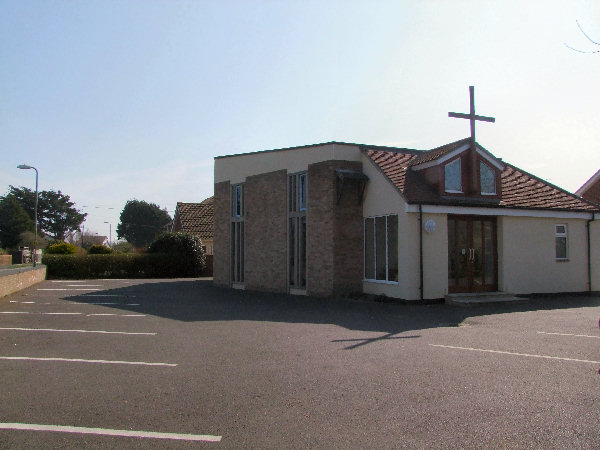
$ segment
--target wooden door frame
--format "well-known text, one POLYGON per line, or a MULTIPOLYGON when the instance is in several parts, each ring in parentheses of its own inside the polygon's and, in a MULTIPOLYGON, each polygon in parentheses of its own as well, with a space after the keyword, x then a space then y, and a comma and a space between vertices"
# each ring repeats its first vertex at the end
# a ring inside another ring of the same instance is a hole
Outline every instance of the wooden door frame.
MULTIPOLYGON (((473 232, 473 222, 478 221, 491 223, 493 232, 492 240, 493 252, 493 256, 492 260, 494 265, 493 276, 493 282, 489 284, 484 284, 481 289, 476 289, 473 280, 473 264, 468 262, 467 269, 467 288, 462 288, 456 284, 453 286, 448 285, 448 293, 469 293, 497 291, 498 287, 498 240, 497 217, 493 216, 465 215, 449 215, 447 217, 449 223, 451 219, 467 221, 467 241, 469 248, 473 248, 473 243, 474 239, 473 232)), ((455 239, 454 251, 458 261, 459 254, 455 239)), ((485 258, 482 254, 482 269, 485 274, 485 258)), ((482 248, 485 249, 485 240, 482 238, 482 248)), ((450 245, 450 237, 448 233, 448 242, 450 245)), ((448 266, 448 271, 450 270, 450 266, 448 266)), ((447 249, 450 253, 450 248, 447 249)), ((457 228, 455 226, 455 233, 457 228)))

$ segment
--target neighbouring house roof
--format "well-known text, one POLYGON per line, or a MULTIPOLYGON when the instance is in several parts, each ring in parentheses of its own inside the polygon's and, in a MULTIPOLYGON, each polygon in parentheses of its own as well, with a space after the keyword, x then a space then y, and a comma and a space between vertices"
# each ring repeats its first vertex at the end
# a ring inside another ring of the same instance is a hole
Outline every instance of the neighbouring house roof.
POLYGON ((577 190, 576 194, 584 198, 589 201, 600 204, 600 170, 599 170, 577 190))
POLYGON ((98 245, 102 245, 109 239, 105 236, 93 235, 95 236, 84 235, 83 240, 84 244, 98 245))
MULTIPOLYGON (((436 190, 428 184, 422 175, 411 167, 438 160, 468 143, 469 139, 465 139, 428 151, 418 151, 401 149, 389 150, 373 146, 362 146, 363 151, 396 187, 403 195, 408 203, 466 206, 487 206, 513 208, 580 211, 600 211, 600 207, 512 165, 502 162, 503 168, 501 175, 501 200, 496 200, 465 197, 461 198, 440 196, 436 190)), ((478 151, 482 151, 491 156, 489 152, 476 143, 478 151)))
POLYGON ((214 227, 213 223, 214 213, 214 197, 210 197, 199 203, 188 203, 178 202, 176 208, 173 226, 173 231, 180 231, 196 235, 202 239, 213 239, 214 233, 214 227))

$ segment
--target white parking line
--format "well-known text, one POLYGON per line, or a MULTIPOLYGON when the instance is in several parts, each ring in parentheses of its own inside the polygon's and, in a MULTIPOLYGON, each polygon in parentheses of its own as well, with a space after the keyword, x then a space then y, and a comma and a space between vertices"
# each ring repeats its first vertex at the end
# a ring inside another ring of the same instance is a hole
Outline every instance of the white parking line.
POLYGON ((36 361, 66 362, 88 363, 99 364, 118 364, 131 365, 154 366, 176 367, 178 364, 169 363, 134 361, 105 360, 93 360, 73 358, 42 357, 30 357, 8 356, 0 356, 0 360, 13 360, 36 361))
POLYGON ((121 294, 85 294, 80 296, 81 297, 129 297, 133 298, 137 297, 135 295, 121 294))
POLYGON ((68 329, 34 328, 27 328, 5 327, 0 327, 0 332, 1 330, 10 331, 14 331, 53 332, 67 332, 84 333, 107 334, 132 335, 143 335, 156 336, 157 333, 153 332, 129 332, 115 331, 93 330, 68 329))
MULTIPOLYGON (((36 315, 34 314, 41 315, 83 315, 83 312, 39 312, 17 311, 0 311, 0 314, 21 314, 36 315)), ((105 313, 93 313, 85 315, 88 317, 93 316, 108 316, 131 317, 146 317, 146 314, 127 314, 105 313)))
POLYGON ((87 282, 86 280, 53 280, 52 283, 82 283, 87 282))
POLYGON ((31 431, 44 431, 68 433, 87 434, 141 438, 181 440, 188 441, 220 442, 223 436, 171 433, 127 430, 123 430, 66 426, 30 424, 14 423, 0 423, 0 429, 20 430, 31 431))
POLYGON ((90 288, 83 289, 75 288, 39 288, 36 290, 41 291, 98 291, 102 289, 90 288))
POLYGON ((544 355, 528 354, 496 350, 474 348, 454 346, 433 344, 429 344, 430 346, 435 347, 453 349, 472 351, 484 352, 500 354, 504 354, 518 356, 538 358, 547 359, 568 361, 575 362, 589 363, 596 364, 600 364, 600 361, 585 360, 570 358, 552 356, 544 355))
POLYGON ((600 339, 600 336, 587 335, 575 334, 563 333, 551 332, 547 332, 539 331, 536 333, 540 334, 553 335, 563 336, 580 337, 598 339, 600 339))
POLYGON ((77 284, 73 285, 65 285, 68 287, 101 287, 104 285, 88 285, 77 284))
POLYGON ((0 311, 0 314, 32 314, 53 315, 80 315, 84 313, 78 312, 49 312, 37 313, 25 311, 0 311))
POLYGON ((130 317, 144 317, 147 315, 139 314, 125 314, 107 313, 93 313, 85 315, 88 317, 91 316, 111 316, 130 317))

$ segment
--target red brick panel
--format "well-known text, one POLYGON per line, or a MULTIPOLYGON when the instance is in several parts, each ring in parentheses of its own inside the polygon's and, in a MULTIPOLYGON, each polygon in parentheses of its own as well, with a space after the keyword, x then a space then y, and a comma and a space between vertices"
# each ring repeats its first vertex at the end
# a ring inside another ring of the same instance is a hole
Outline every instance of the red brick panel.
POLYGON ((286 200, 287 184, 287 173, 284 169, 279 171, 247 177, 244 190, 245 200, 245 244, 244 248, 245 284, 245 289, 283 293, 287 291, 287 204, 286 200))
POLYGON ((230 286, 230 222, 231 218, 230 203, 230 183, 227 181, 214 184, 214 238, 213 251, 214 255, 213 266, 213 284, 223 286, 230 286))
POLYGON ((361 169, 361 163, 345 161, 328 161, 308 166, 307 242, 307 294, 318 296, 335 296, 362 291, 363 251, 363 242, 362 207, 358 203, 358 193, 352 183, 346 184, 339 206, 337 202, 336 176, 335 169, 361 169))

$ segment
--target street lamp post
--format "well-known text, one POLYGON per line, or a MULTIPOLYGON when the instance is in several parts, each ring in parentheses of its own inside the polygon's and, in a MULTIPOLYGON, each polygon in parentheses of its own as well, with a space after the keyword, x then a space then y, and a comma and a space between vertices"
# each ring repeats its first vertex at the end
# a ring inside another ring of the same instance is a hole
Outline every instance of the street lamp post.
POLYGON ((112 224, 110 222, 106 221, 105 221, 102 223, 109 224, 109 247, 111 247, 111 242, 112 228, 112 224))
POLYGON ((26 164, 22 164, 17 166, 17 168, 22 169, 31 169, 35 170, 36 174, 36 186, 35 205, 34 216, 35 216, 34 220, 35 224, 35 233, 33 253, 33 267, 37 266, 36 265, 36 260, 37 240, 38 218, 37 220, 38 197, 38 170, 34 167, 26 164))

